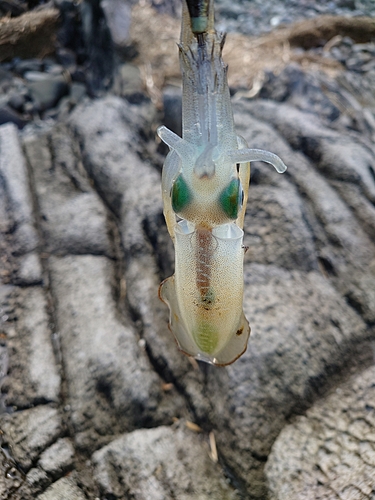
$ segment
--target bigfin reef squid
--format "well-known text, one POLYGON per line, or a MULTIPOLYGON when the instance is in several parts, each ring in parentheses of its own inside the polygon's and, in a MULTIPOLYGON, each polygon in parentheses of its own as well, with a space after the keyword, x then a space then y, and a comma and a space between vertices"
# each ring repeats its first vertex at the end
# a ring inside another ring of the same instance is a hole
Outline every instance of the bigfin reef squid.
POLYGON ((243 243, 243 228, 250 178, 250 160, 271 163, 280 174, 287 168, 278 156, 264 150, 249 149, 244 139, 236 134, 227 79, 227 67, 221 59, 225 36, 215 31, 214 22, 213 0, 183 0, 183 10, 179 53, 183 84, 182 105, 182 138, 164 126, 158 127, 158 135, 170 149, 163 166, 162 181, 163 210, 168 230, 175 246, 175 274, 162 282, 159 289, 159 297, 170 309, 169 326, 181 351, 191 357, 219 366, 231 364, 245 352, 250 332, 250 326, 243 312, 243 261, 245 250, 243 243))

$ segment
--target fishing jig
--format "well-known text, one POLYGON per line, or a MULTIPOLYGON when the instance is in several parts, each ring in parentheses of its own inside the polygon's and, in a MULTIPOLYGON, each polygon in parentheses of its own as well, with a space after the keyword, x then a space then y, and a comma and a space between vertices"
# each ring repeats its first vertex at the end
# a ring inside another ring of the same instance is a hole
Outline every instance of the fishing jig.
POLYGON ((180 43, 179 47, 183 86, 182 106, 183 110, 183 125, 182 138, 163 126, 158 128, 158 136, 169 146, 170 151, 165 161, 162 176, 162 189, 164 213, 169 233, 175 245, 175 274, 162 282, 159 289, 159 296, 170 308, 169 326, 181 351, 197 359, 216 365, 226 365, 232 363, 245 352, 250 331, 250 326, 243 312, 243 227, 250 176, 250 161, 262 161, 272 164, 280 174, 287 168, 279 157, 269 152, 248 148, 244 139, 236 135, 227 80, 227 66, 223 63, 222 54, 225 36, 216 32, 214 26, 213 0, 188 0, 183 9, 180 43))

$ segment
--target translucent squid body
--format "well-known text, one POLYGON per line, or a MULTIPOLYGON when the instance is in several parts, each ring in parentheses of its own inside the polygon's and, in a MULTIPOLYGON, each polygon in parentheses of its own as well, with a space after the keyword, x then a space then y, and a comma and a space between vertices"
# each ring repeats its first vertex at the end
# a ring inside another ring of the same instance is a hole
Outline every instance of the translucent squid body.
POLYGON ((158 135, 171 148, 163 167, 162 186, 164 213, 168 229, 175 246, 175 274, 162 282, 159 291, 160 298, 170 307, 170 327, 181 351, 200 360, 217 365, 226 365, 233 362, 245 352, 250 331, 249 324, 243 313, 243 227, 250 176, 250 161, 262 161, 272 164, 280 174, 287 169, 279 157, 269 152, 247 148, 246 141, 235 133, 229 90, 227 82, 227 69, 221 58, 224 36, 215 32, 213 16, 213 0, 189 0, 183 11, 180 50, 180 60, 183 82, 183 129, 182 138, 163 126, 158 129, 158 135))

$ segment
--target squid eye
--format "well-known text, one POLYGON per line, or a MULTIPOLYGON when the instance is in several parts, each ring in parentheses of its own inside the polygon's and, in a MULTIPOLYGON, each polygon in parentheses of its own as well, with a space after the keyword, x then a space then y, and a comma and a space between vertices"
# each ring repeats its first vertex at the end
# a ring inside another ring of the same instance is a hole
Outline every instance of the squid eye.
POLYGON ((244 195, 241 183, 239 179, 232 179, 226 188, 222 192, 220 195, 219 200, 221 207, 227 216, 231 219, 237 219, 239 209, 241 208, 243 203, 244 195))
POLYGON ((180 174, 175 181, 172 187, 171 193, 171 197, 172 207, 175 213, 179 213, 191 202, 192 196, 191 192, 189 187, 184 179, 181 174, 180 174))

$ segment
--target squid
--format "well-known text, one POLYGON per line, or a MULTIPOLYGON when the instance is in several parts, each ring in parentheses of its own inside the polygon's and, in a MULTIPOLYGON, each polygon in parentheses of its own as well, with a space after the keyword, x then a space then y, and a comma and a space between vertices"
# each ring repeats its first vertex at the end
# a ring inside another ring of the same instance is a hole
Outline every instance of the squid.
POLYGON ((250 178, 250 161, 270 162, 280 174, 287 169, 280 158, 271 152, 248 148, 244 139, 236 134, 227 79, 227 67, 221 58, 226 35, 215 32, 214 24, 213 0, 189 0, 183 6, 179 53, 183 84, 182 105, 182 138, 164 126, 159 127, 157 133, 170 150, 163 165, 162 178, 163 210, 168 230, 175 247, 175 273, 160 284, 159 297, 170 309, 169 326, 181 351, 187 355, 211 364, 221 366, 231 364, 245 352, 251 329, 243 311, 243 260, 246 249, 243 244, 243 228, 250 178))

